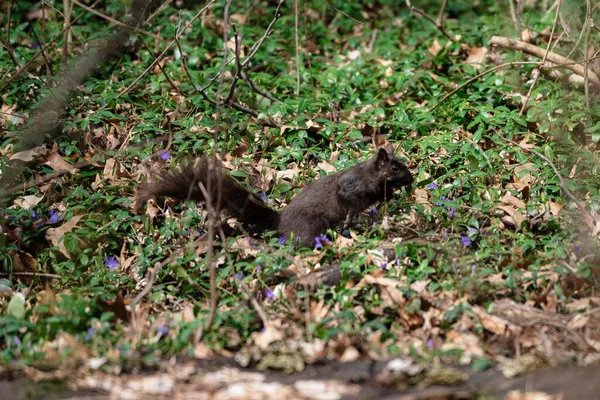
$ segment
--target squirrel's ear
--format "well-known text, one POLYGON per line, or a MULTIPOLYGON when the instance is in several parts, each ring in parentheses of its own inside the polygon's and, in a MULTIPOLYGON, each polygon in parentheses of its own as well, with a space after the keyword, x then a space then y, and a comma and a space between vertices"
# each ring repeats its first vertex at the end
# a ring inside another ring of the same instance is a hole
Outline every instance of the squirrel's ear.
POLYGON ((388 142, 385 147, 385 150, 391 155, 395 154, 394 153, 394 149, 391 143, 388 142))
POLYGON ((391 155, 386 148, 381 148, 378 150, 377 157, 377 161, 382 162, 388 161, 391 155))

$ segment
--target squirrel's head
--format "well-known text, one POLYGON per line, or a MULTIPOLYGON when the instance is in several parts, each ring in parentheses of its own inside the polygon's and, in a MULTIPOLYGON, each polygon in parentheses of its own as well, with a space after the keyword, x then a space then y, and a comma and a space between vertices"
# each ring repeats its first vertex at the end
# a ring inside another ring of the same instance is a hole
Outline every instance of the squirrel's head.
POLYGON ((414 179, 411 173, 405 164, 393 154, 393 149, 389 143, 385 148, 380 148, 376 157, 376 163, 378 170, 385 175, 387 183, 395 187, 406 186, 413 183, 414 179))

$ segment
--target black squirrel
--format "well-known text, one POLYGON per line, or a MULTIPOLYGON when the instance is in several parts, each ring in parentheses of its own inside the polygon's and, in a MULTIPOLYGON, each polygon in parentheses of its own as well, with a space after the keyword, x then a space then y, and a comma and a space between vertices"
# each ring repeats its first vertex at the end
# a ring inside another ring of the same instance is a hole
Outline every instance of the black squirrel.
POLYGON ((393 149, 389 145, 385 148, 380 148, 375 156, 346 170, 324 177, 308 185, 280 211, 272 210, 257 196, 242 186, 234 179, 223 171, 221 164, 214 159, 200 158, 193 163, 182 167, 177 171, 165 172, 153 177, 153 181, 139 186, 136 196, 135 210, 139 210, 150 198, 167 196, 179 199, 190 199, 196 201, 204 201, 205 197, 199 183, 203 184, 205 190, 210 187, 210 200, 235 218, 252 233, 261 233, 275 229, 282 237, 289 239, 292 232, 298 245, 314 247, 316 237, 323 235, 328 228, 333 228, 341 222, 348 226, 355 215, 377 202, 390 199, 395 189, 412 184, 414 179, 406 165, 393 155, 393 149))

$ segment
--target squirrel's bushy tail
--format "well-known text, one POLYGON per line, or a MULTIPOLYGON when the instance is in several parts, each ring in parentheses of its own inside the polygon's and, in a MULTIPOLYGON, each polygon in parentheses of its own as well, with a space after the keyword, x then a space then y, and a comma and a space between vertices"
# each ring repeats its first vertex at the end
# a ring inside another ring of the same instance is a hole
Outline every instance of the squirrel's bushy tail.
POLYGON ((202 184, 207 191, 210 186, 209 196, 215 209, 225 211, 244 225, 249 231, 258 233, 277 229, 279 218, 278 212, 266 206, 262 200, 241 185, 234 179, 225 173, 220 163, 214 159, 200 158, 194 162, 180 167, 177 171, 165 172, 153 177, 152 181, 139 186, 136 195, 135 209, 139 210, 150 198, 171 197, 182 200, 189 199, 196 201, 206 201, 205 197, 199 185, 202 184))

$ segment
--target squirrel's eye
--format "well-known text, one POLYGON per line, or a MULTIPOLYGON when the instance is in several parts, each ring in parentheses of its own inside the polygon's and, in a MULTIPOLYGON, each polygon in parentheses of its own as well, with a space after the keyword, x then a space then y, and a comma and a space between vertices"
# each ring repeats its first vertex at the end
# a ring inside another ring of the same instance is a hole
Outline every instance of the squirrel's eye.
POLYGON ((397 172, 399 170, 398 166, 394 165, 393 164, 391 168, 393 170, 391 171, 397 172))

